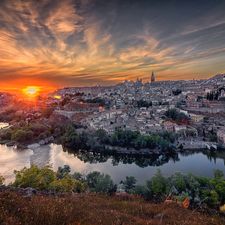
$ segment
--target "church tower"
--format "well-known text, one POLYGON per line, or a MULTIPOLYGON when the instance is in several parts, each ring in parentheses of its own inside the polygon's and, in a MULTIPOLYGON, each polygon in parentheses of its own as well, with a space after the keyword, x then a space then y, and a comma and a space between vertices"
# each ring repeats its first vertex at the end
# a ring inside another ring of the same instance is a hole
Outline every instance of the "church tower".
POLYGON ((154 83, 155 81, 155 79, 153 71, 152 70, 151 83, 154 83))

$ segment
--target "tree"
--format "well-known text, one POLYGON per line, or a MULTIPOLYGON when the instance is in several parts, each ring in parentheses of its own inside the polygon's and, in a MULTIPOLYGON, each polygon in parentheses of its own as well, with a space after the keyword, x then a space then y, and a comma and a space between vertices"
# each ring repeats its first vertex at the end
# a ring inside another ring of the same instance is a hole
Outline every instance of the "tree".
POLYGON ((48 164, 42 168, 38 168, 38 166, 36 165, 31 164, 31 167, 29 168, 24 167, 22 170, 18 171, 14 170, 14 173, 16 177, 14 182, 11 186, 26 188, 26 187, 30 187, 34 188, 38 190, 48 190, 50 183, 57 179, 53 170, 51 170, 52 166, 48 164))
POLYGON ((212 186, 220 196, 220 202, 224 202, 225 200, 225 180, 223 178, 224 175, 222 171, 218 169, 214 171, 214 176, 210 181, 211 188, 212 186))
POLYGON ((104 193, 112 191, 114 188, 116 191, 116 187, 114 185, 113 181, 110 176, 111 175, 105 174, 104 173, 102 174, 97 178, 96 183, 94 188, 95 192, 102 193, 104 193))
POLYGON ((77 180, 82 181, 83 179, 82 178, 82 174, 78 172, 74 172, 76 173, 72 174, 72 178, 77 180))
POLYGON ((145 138, 144 136, 138 136, 137 140, 136 138, 134 143, 135 145, 135 149, 141 149, 146 147, 146 143, 145 138))
POLYGON ((61 132, 60 128, 55 128, 54 133, 55 136, 57 136, 61 134, 61 132))
POLYGON ((107 137, 107 134, 105 130, 103 129, 99 129, 94 133, 98 136, 96 137, 99 137, 100 143, 104 143, 107 137))
POLYGON ((40 141, 46 138, 45 134, 43 133, 41 133, 38 137, 39 142, 40 141))
POLYGON ((5 133, 5 137, 7 140, 11 140, 11 137, 13 133, 12 131, 8 131, 5 133))
POLYGON ((137 184, 134 190, 136 194, 137 194, 147 199, 148 201, 149 197, 150 199, 151 193, 148 188, 147 185, 143 184, 137 184))
POLYGON ((88 186, 91 188, 95 188, 95 186, 97 182, 97 181, 101 174, 99 173, 101 172, 95 171, 94 171, 90 173, 86 176, 87 183, 88 181, 88 186))
POLYGON ((175 96, 180 94, 182 91, 178 89, 172 91, 175 96))
POLYGON ((13 132, 11 139, 18 142, 24 142, 26 138, 26 134, 25 131, 21 130, 17 130, 14 134, 13 132))
POLYGON ((211 142, 216 142, 217 140, 217 136, 214 134, 210 133, 209 132, 207 136, 209 137, 209 138, 211 142))
POLYGON ((57 179, 62 179, 64 175, 66 175, 70 173, 71 169, 69 165, 64 165, 63 169, 62 167, 58 167, 57 174, 57 179))
POLYGON ((41 112, 41 116, 44 117, 49 118, 49 116, 53 113, 54 109, 52 108, 48 108, 50 107, 46 108, 41 112))
POLYGON ((160 169, 157 169, 157 173, 150 179, 152 180, 148 180, 146 181, 147 187, 148 187, 150 192, 154 193, 155 195, 159 195, 168 194, 170 190, 171 186, 171 185, 168 179, 163 176, 160 169))
POLYGON ((118 141, 118 136, 114 134, 113 134, 110 139, 110 143, 112 146, 116 146, 117 145, 119 140, 118 141))
POLYGON ((34 134, 35 133, 31 131, 28 131, 25 133, 25 137, 27 141, 29 141, 33 139, 34 134))
POLYGON ((125 190, 128 192, 133 189, 135 188, 135 184, 137 181, 135 177, 133 176, 126 176, 126 179, 123 183, 125 187, 125 190))

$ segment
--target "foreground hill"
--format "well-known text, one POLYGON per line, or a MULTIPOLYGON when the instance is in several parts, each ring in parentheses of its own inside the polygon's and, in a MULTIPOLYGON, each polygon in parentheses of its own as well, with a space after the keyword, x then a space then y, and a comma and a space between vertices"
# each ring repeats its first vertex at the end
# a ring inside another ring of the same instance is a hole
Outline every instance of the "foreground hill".
POLYGON ((28 197, 25 197, 21 194, 13 191, 8 190, 0 192, 0 224, 8 225, 27 224, 88 224, 116 224, 120 225, 143 224, 197 224, 195 225, 204 224, 225 224, 225 217, 218 215, 215 211, 209 212, 198 212, 189 210, 175 203, 165 203, 156 204, 147 202, 141 198, 130 195, 111 196, 92 194, 73 194, 58 196, 52 196, 36 195, 28 197), (162 220, 154 218, 155 216, 162 213, 166 215, 162 220))

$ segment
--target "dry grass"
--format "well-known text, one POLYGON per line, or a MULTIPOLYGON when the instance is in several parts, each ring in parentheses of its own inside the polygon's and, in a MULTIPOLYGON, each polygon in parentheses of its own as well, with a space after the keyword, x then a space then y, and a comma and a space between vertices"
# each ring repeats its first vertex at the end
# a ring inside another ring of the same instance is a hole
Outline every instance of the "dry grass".
MULTIPOLYGON (((155 204, 149 203, 144 200, 137 197, 110 196, 100 195, 85 195, 81 198, 74 198, 70 195, 59 198, 36 196, 32 196, 30 201, 21 195, 11 191, 0 192, 0 224, 8 225, 27 224, 55 224, 53 225, 62 224, 95 224, 114 225, 151 224, 159 224, 159 220, 155 220, 154 216, 162 212, 163 204, 155 204)), ((175 204, 165 204, 164 209, 164 213, 167 217, 163 219, 161 224, 183 224, 191 213, 189 210, 175 204)), ((197 212, 194 213, 186 224, 217 224, 225 224, 225 218, 215 214, 210 215, 197 212)))

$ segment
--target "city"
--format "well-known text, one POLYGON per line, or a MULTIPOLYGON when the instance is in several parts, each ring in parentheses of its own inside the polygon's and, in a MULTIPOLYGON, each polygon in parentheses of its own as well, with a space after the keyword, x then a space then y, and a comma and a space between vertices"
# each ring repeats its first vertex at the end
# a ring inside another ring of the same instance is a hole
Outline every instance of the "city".
POLYGON ((212 225, 225 224, 225 25, 225 0, 114 0, 110 1, 96 0, 0 0, 0 7, 0 210, 0 224, 6 225, 29 224, 114 225, 204 224, 212 225))

